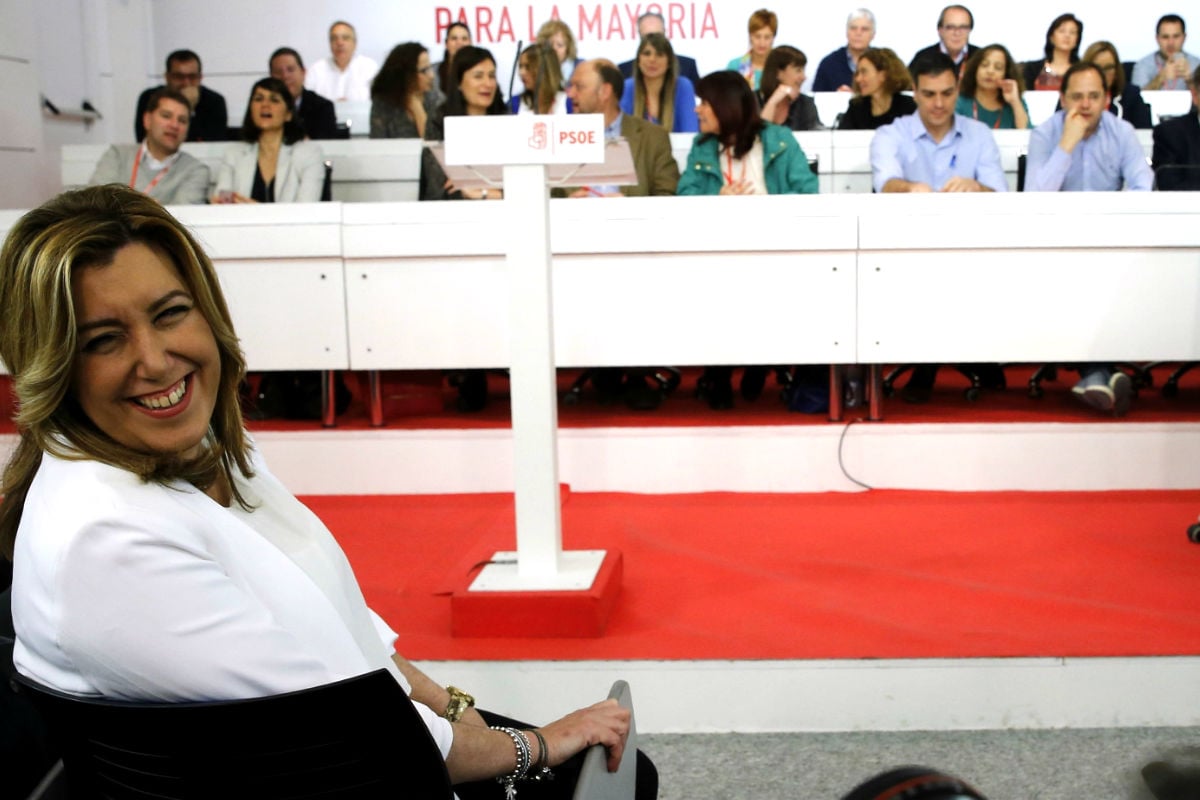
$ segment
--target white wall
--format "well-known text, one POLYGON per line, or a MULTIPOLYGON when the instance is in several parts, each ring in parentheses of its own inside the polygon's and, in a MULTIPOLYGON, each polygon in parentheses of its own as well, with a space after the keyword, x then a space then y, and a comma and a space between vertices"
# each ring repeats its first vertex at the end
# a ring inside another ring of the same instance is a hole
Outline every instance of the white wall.
MULTIPOLYGON (((0 97, 7 112, 0 124, 0 163, 9 179, 0 184, 0 208, 25 207, 59 190, 58 149, 62 144, 132 140, 133 109, 140 90, 160 82, 166 53, 183 46, 197 51, 203 59, 206 85, 226 95, 232 123, 240 121, 251 83, 265 73, 269 52, 284 44, 297 48, 309 63, 327 55, 327 28, 334 19, 346 19, 357 26, 361 51, 381 61, 394 44, 412 39, 425 43, 438 60, 442 46, 441 31, 449 19, 465 18, 476 33, 477 42, 495 52, 504 89, 519 39, 527 43, 542 21, 556 14, 577 32, 581 55, 627 60, 636 46, 633 22, 641 11, 657 8, 677 23, 671 34, 678 51, 696 58, 702 73, 718 69, 746 49, 746 19, 765 0, 681 0, 677 2, 518 2, 449 3, 437 0, 256 0, 41 0, 36 4, 15 0, 0 0, 0 97), (77 108, 86 96, 105 117, 88 129, 79 122, 41 121, 36 92, 43 92, 60 106, 77 108)), ((969 2, 976 16, 975 44, 1003 41, 1020 61, 1039 56, 1049 20, 1072 6, 1050 7, 1028 0, 969 2)), ((1171 7, 1090 4, 1076 10, 1085 21, 1084 43, 1107 37, 1129 61, 1154 49, 1154 22, 1171 7)), ((777 43, 795 45, 809 54, 811 77, 821 56, 844 43, 844 22, 853 3, 838 5, 772 6, 781 17, 777 43)), ((878 18, 877 45, 892 47, 904 58, 936 39, 935 21, 944 1, 877 0, 868 4, 878 18)))

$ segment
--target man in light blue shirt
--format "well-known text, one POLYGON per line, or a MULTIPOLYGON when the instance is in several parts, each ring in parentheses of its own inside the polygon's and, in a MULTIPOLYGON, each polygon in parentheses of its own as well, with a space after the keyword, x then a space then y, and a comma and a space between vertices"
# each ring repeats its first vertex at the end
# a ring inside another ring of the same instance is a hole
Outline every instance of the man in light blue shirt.
POLYGON ((957 71, 953 61, 941 51, 920 56, 913 64, 914 94, 917 112, 878 129, 872 140, 870 152, 874 188, 878 192, 974 192, 1007 190, 1007 182, 1002 167, 998 148, 987 125, 954 113, 957 96, 957 71))
POLYGON ((1025 191, 1115 191, 1123 189, 1149 191, 1153 185, 1153 175, 1132 125, 1107 111, 1109 96, 1105 74, 1091 62, 1076 62, 1064 75, 1060 97, 1062 108, 1031 133, 1028 152, 1025 191))
MULTIPOLYGON (((1104 73, 1093 63, 1080 61, 1071 66, 1064 74, 1060 98, 1062 109, 1032 132, 1028 151, 1025 187, 1027 191, 1116 191, 1121 190, 1150 191, 1153 185, 1153 175, 1131 124, 1108 112, 1109 96, 1104 73)), ((1072 389, 1072 393, 1092 408, 1121 415, 1127 411, 1132 397, 1131 378, 1110 364, 1089 363, 1076 366, 1081 378, 1072 389)))
POLYGON ((1130 81, 1143 90, 1188 90, 1188 75, 1200 66, 1200 59, 1182 50, 1186 39, 1186 31, 1184 19, 1176 14, 1167 14, 1160 18, 1156 27, 1156 38, 1159 49, 1136 62, 1130 81))

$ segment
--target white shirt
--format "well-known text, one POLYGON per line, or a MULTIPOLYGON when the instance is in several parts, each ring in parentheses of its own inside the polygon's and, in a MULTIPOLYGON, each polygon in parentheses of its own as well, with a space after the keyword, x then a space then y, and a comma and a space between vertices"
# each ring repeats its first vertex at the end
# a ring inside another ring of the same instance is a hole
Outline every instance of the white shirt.
POLYGON ((324 58, 309 67, 306 74, 305 87, 335 102, 346 101, 369 101, 371 84, 380 67, 371 57, 355 53, 344 71, 339 69, 330 57, 324 58))
POLYGON ((764 195, 769 194, 765 182, 763 151, 761 137, 756 137, 752 148, 741 158, 733 158, 731 149, 721 147, 718 154, 725 185, 740 181, 749 181, 753 189, 753 194, 764 195))
MULTIPOLYGON (((254 511, 225 508, 191 485, 144 483, 130 472, 94 461, 70 461, 46 454, 28 493, 16 542, 12 602, 16 634, 14 662, 20 672, 43 684, 68 693, 135 701, 196 701, 264 696, 312 687, 386 667, 409 694, 410 689, 392 659, 396 634, 367 606, 345 555, 324 524, 281 485, 255 455, 253 479, 236 481, 254 511)), ((450 724, 421 703, 413 703, 445 757, 454 738, 450 724)))

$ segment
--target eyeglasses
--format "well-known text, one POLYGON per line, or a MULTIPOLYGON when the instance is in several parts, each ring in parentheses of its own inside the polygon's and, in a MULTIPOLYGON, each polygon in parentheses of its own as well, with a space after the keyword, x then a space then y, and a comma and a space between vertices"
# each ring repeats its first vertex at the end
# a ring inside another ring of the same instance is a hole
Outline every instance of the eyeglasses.
POLYGON ((944 30, 957 33, 968 32, 973 28, 969 25, 950 25, 944 24, 940 27, 944 30))

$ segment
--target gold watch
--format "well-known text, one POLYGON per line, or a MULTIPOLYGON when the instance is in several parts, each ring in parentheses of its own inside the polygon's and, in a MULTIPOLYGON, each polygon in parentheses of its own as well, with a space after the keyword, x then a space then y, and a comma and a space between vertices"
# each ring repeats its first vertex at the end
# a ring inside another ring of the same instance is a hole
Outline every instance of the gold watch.
POLYGON ((442 716, 452 722, 459 722, 467 709, 473 707, 475 703, 473 696, 454 686, 447 686, 446 689, 450 698, 447 706, 442 716))

